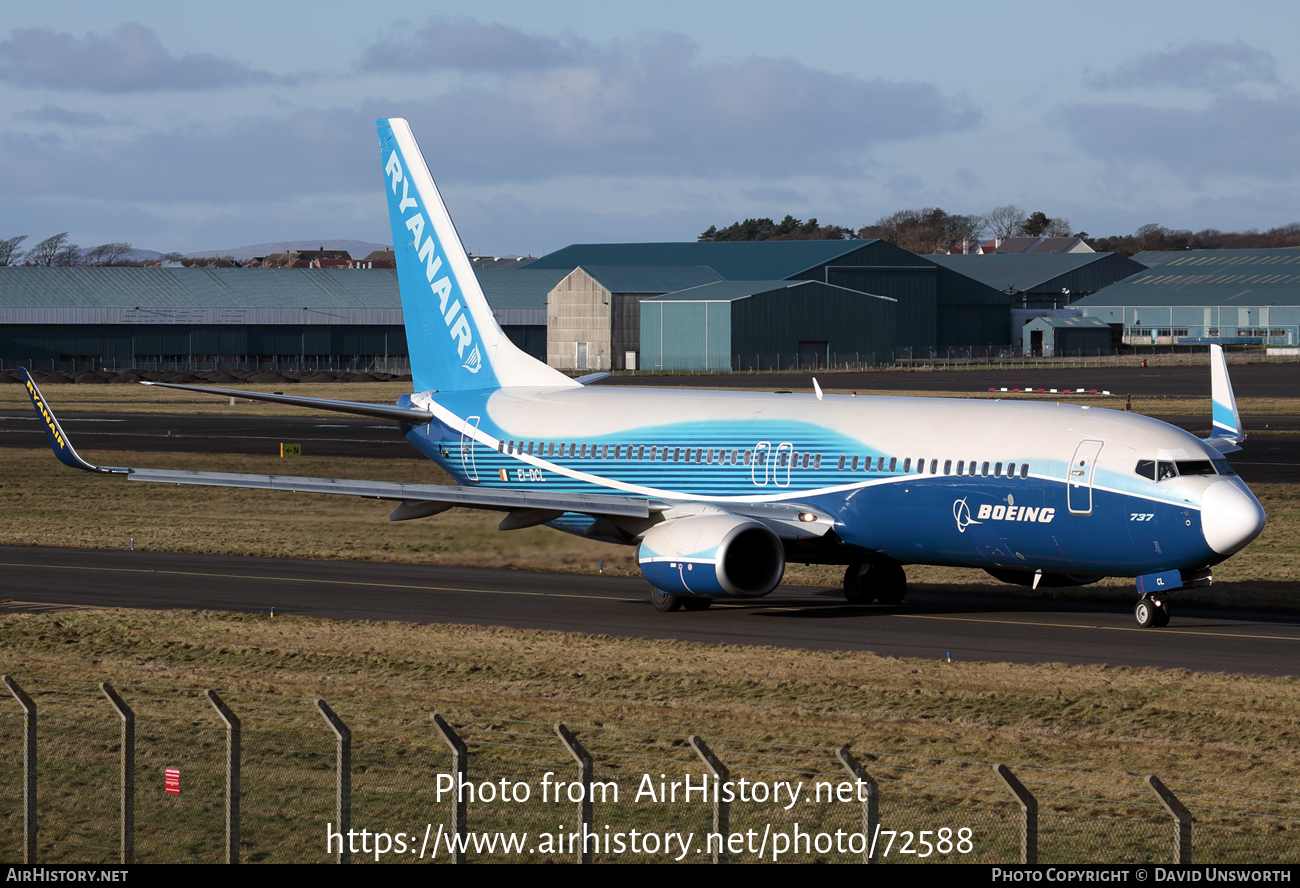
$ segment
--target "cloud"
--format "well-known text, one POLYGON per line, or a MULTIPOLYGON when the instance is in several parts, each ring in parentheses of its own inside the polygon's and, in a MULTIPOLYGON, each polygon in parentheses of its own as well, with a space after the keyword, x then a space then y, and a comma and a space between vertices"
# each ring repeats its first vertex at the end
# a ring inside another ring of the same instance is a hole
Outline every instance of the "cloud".
POLYGON ((452 175, 479 181, 532 181, 562 175, 742 175, 788 176, 803 172, 856 175, 872 146, 977 127, 983 116, 962 98, 944 95, 933 83, 862 78, 820 70, 787 58, 757 57, 726 63, 700 62, 695 42, 677 33, 600 44, 530 36, 508 27, 438 19, 412 37, 385 41, 364 51, 360 65, 368 70, 453 71, 473 75, 418 106, 402 109, 402 115, 438 134, 438 152, 451 152, 445 162, 452 175))
POLYGON ((1278 84, 1276 58, 1264 51, 1251 47, 1239 40, 1235 43, 1200 41, 1159 52, 1148 53, 1107 73, 1085 75, 1085 84, 1101 90, 1117 90, 1150 87, 1168 87, 1219 90, 1248 83, 1278 84))
POLYGON ((95 112, 75 111, 47 103, 39 108, 15 113, 17 119, 43 123, 50 123, 79 128, 122 125, 131 123, 129 119, 121 116, 110 118, 95 112))
POLYGON ((45 28, 18 29, 0 44, 0 79, 26 87, 69 91, 82 90, 100 93, 122 93, 171 90, 194 91, 262 84, 291 83, 294 79, 254 69, 241 62, 208 54, 171 55, 153 31, 138 23, 125 23, 106 38, 89 33, 83 38, 45 28))
POLYGON ((360 70, 372 72, 395 71, 404 73, 441 71, 482 72, 496 73, 544 68, 575 63, 591 57, 594 52, 587 42, 574 38, 564 40, 530 35, 505 25, 481 23, 465 19, 435 19, 408 36, 401 36, 375 43, 364 51, 357 65, 360 70))
POLYGON ((1071 135, 1082 150, 1093 157, 1117 165, 1150 164, 1167 169, 1192 185, 1199 185, 1206 179, 1246 178, 1274 182, 1297 180, 1294 158, 1300 153, 1300 97, 1293 93, 1261 99, 1230 91, 1217 94, 1205 108, 1167 108, 1128 103, 1079 103, 1066 106, 1051 116, 1054 122, 1071 135))

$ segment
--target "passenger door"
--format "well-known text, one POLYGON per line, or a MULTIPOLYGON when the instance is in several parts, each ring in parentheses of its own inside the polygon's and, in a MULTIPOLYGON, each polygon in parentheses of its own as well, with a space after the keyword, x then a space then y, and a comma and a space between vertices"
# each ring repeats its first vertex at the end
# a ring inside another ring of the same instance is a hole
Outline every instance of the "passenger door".
POLYGON ((1067 495, 1070 514, 1087 515, 1092 513, 1092 485, 1096 462, 1100 451, 1103 446, 1103 442, 1092 440, 1085 440, 1078 445, 1073 458, 1067 468, 1067 495))
POLYGON ((460 453, 463 469, 468 479, 474 482, 479 481, 474 455, 475 440, 471 434, 471 430, 477 431, 480 421, 480 416, 471 416, 466 418, 463 428, 460 443, 460 453))

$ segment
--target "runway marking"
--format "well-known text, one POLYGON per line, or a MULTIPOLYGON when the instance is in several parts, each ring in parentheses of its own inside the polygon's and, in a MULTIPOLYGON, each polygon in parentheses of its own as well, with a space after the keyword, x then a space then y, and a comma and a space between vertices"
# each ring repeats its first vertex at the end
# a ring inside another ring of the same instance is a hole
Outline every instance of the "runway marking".
MULTIPOLYGON (((922 614, 890 614, 895 617, 979 623, 1002 624, 1021 626, 1035 626, 1057 628, 1088 629, 1128 632, 1151 633, 1150 629, 1133 627, 1066 624, 1016 620, 1001 620, 922 614)), ((1186 636, 1206 636, 1268 640, 1300 641, 1300 637, 1276 636, 1206 631, 1187 629, 1166 629, 1162 632, 1186 636)))
POLYGON ((7 610, 29 609, 49 611, 67 609, 91 609, 95 606, 85 605, 19 601, 7 601, 0 604, 0 609, 7 610))
MULTIPOLYGON (((33 568, 132 573, 147 573, 163 575, 231 579, 243 579, 268 581, 418 590, 423 591, 456 591, 485 594, 494 594, 536 597, 558 597, 610 601, 640 601, 640 599, 612 598, 605 596, 583 595, 577 594, 429 586, 407 584, 338 580, 196 572, 137 568, 109 568, 0 562, 0 566, 33 568)), ((93 607, 82 605, 76 607, 93 607)))

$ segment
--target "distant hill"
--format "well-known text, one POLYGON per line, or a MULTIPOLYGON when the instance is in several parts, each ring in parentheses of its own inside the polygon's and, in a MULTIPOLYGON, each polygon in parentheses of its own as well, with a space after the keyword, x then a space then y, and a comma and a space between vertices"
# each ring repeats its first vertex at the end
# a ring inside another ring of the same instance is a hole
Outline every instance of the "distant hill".
POLYGON ((188 258, 205 258, 223 256, 231 256, 240 261, 246 261, 258 256, 265 256, 272 253, 291 252, 301 250, 346 250, 353 259, 362 259, 373 251, 391 249, 390 245, 342 239, 320 239, 265 243, 225 249, 193 252, 185 254, 188 258))

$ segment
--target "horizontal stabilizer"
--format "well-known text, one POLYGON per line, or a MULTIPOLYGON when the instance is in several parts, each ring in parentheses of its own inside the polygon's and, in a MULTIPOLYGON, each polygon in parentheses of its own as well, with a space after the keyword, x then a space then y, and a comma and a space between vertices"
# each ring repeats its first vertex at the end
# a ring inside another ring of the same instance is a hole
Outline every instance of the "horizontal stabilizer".
POLYGON ((171 383, 142 381, 142 384, 189 391, 226 397, 234 397, 351 414, 418 424, 427 423, 433 419, 433 413, 422 410, 362 402, 355 402, 218 388, 171 383))

